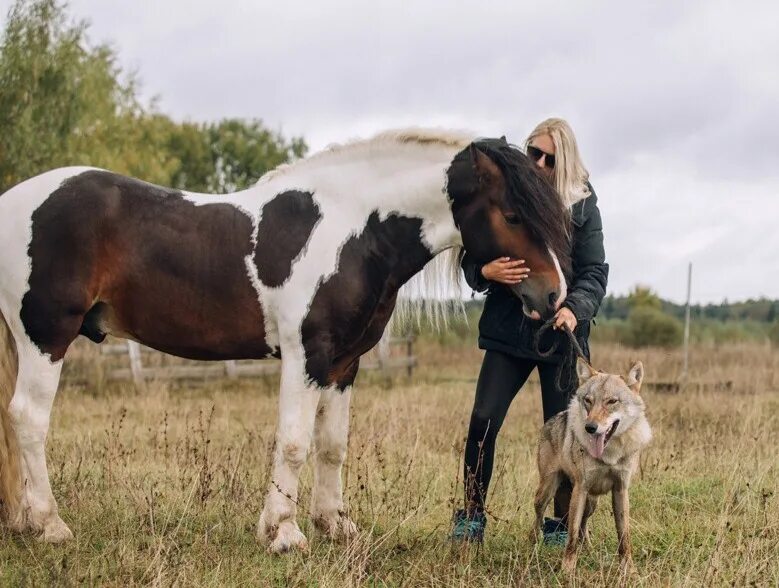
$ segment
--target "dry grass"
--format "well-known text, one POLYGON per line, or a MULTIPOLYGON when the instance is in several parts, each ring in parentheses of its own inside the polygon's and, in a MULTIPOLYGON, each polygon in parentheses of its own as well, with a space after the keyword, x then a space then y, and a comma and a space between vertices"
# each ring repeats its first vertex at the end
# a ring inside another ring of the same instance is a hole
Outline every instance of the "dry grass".
MULTIPOLYGON (((454 585, 559 585, 560 550, 528 545, 526 537, 536 476, 532 455, 541 412, 537 384, 533 383, 518 397, 500 434, 486 543, 481 549, 453 546, 446 540, 453 504, 460 501, 461 453, 481 353, 469 347, 438 347, 428 343, 419 351, 422 365, 412 380, 383 381, 377 374, 362 374, 355 395, 345 484, 352 515, 364 532, 349 545, 335 545, 317 538, 303 511, 300 524, 312 540, 311 553, 271 557, 255 542, 254 531, 266 485, 276 416, 275 381, 172 388, 160 383, 141 395, 125 384, 95 390, 100 377, 92 351, 84 347, 68 367, 69 382, 87 379, 93 384, 65 384, 58 397, 48 445, 51 478, 62 516, 76 534, 76 541, 64 546, 39 545, 33 537, 0 532, 0 584, 5 585, 295 585, 318 586, 367 585, 449 586, 454 585)), ((779 353, 762 346, 693 350, 693 380, 706 384, 677 395, 645 392, 657 439, 643 457, 641 472, 632 490, 633 545, 637 570, 634 585, 779 585, 779 459, 779 353)), ((582 554, 575 582, 583 586, 612 585, 617 578, 616 543, 608 500, 603 500, 593 519, 593 547, 582 554)), ((650 379, 668 380, 680 370, 680 359, 658 350, 636 353, 612 346, 593 350, 597 366, 619 372, 633 356, 643 360, 650 379)), ((308 501, 311 477, 307 468, 303 478, 303 505, 308 501)))

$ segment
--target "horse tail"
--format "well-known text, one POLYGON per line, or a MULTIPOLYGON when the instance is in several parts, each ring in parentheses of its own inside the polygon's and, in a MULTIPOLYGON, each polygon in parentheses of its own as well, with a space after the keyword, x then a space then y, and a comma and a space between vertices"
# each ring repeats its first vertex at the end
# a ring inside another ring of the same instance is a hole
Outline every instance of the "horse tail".
POLYGON ((9 412, 9 405, 14 393, 18 371, 18 359, 16 343, 12 333, 1 311, 0 314, 0 502, 2 502, 2 511, 6 518, 12 513, 17 512, 20 496, 20 474, 19 451, 15 434, 9 412))

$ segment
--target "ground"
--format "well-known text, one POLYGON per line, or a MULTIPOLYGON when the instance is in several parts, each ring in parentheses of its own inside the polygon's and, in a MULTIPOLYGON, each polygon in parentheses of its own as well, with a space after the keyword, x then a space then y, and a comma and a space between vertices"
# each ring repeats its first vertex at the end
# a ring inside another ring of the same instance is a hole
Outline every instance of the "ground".
MULTIPOLYGON (((411 380, 399 374, 389 382, 377 373, 361 374, 355 392, 345 486, 351 512, 363 533, 347 545, 319 540, 305 513, 312 474, 304 468, 301 525, 312 541, 310 553, 271 557, 253 538, 266 486, 276 418, 275 383, 272 379, 234 384, 223 382, 173 387, 161 382, 140 393, 127 384, 102 385, 92 346, 81 345, 65 371, 67 378, 56 401, 48 445, 51 479, 62 517, 75 533, 76 540, 61 547, 38 543, 33 536, 0 531, 0 585, 38 585, 341 586, 560 585, 561 550, 531 546, 527 539, 536 475, 533 453, 541 416, 536 382, 518 396, 500 435, 486 540, 482 549, 454 546, 447 539, 452 511, 461 502, 461 454, 481 353, 469 344, 441 346, 429 341, 419 346, 420 366, 411 380)), ((779 459, 779 352, 765 345, 693 349, 691 379, 698 384, 676 395, 648 387, 644 393, 655 435, 631 491, 635 586, 779 585, 779 459)), ((585 587, 617 584, 616 542, 609 500, 602 500, 592 520, 593 545, 581 555, 575 582, 585 587)), ((632 359, 643 359, 649 381, 672 380, 680 371, 679 351, 633 350, 601 345, 593 350, 594 363, 601 369, 624 372, 632 359)))

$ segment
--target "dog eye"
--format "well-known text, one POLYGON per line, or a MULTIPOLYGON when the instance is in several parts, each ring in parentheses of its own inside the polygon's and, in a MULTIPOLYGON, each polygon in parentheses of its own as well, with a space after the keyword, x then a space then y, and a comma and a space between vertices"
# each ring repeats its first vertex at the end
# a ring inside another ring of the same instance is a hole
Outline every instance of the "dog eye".
POLYGON ((615 398, 609 398, 606 402, 606 404, 611 405, 615 404, 619 401, 615 398))
POLYGON ((519 225, 521 222, 519 216, 513 213, 504 213, 503 216, 504 216, 504 220, 509 224, 514 225, 519 225))

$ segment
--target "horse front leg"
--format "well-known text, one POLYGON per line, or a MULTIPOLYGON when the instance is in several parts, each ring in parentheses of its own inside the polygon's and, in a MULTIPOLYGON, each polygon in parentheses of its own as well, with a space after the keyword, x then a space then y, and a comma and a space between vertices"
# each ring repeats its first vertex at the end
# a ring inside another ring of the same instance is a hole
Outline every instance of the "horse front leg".
POLYGON ((357 371, 357 361, 349 369, 350 376, 342 381, 339 386, 329 388, 322 393, 315 424, 314 483, 312 494, 311 513, 312 519, 317 528, 326 535, 335 540, 346 539, 357 533, 357 527, 345 511, 341 473, 347 450, 348 441, 351 386, 357 371))
POLYGON ((293 549, 307 550, 308 543, 297 523, 298 485, 300 470, 305 462, 311 442, 317 408, 321 394, 321 388, 309 382, 305 375, 303 358, 283 356, 279 404, 279 418, 276 436, 271 477, 264 507, 258 523, 257 535, 259 540, 268 545, 269 552, 280 553, 293 549))

